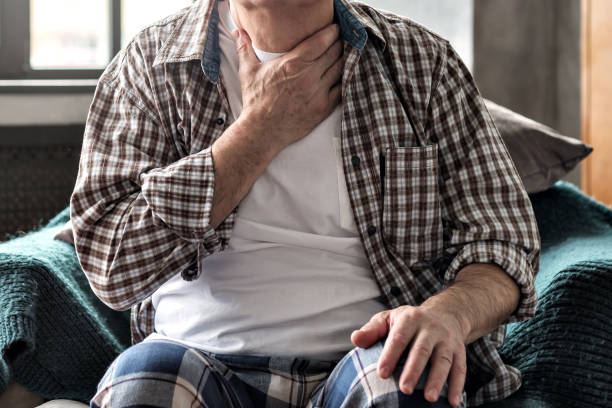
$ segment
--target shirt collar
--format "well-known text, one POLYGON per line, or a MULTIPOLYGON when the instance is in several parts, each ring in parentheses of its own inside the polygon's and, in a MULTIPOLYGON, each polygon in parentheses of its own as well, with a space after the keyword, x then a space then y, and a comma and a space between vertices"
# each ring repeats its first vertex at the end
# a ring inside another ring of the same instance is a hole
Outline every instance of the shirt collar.
MULTIPOLYGON (((207 78, 214 83, 218 82, 220 66, 219 33, 218 29, 219 17, 217 4, 218 0, 198 0, 186 12, 183 17, 176 20, 176 25, 168 40, 158 52, 153 65, 194 60, 201 60, 202 69, 207 78)), ((371 18, 365 13, 357 9, 347 0, 334 0, 334 21, 339 23, 342 37, 352 46, 361 51, 366 45, 368 38, 368 31, 373 34, 385 44, 385 41, 379 29, 371 18)))

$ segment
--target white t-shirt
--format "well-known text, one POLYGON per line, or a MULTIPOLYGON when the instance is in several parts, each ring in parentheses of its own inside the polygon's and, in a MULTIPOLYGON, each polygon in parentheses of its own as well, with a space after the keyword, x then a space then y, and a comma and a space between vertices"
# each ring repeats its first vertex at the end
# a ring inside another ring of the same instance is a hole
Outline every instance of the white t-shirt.
MULTIPOLYGON (((216 353, 302 357, 336 361, 351 349, 350 333, 364 324, 376 313, 386 308, 377 299, 381 295, 362 245, 354 220, 344 179, 340 149, 340 129, 342 110, 340 106, 304 138, 284 149, 269 165, 240 203, 228 249, 202 259, 202 274, 196 281, 186 282, 177 274, 152 295, 155 308, 155 333, 148 337, 169 339, 216 353)), ((231 32, 234 27, 227 1, 218 2, 220 18, 221 73, 234 119, 242 110, 237 54, 231 32)), ((267 61, 281 55, 255 50, 260 60, 267 61)))

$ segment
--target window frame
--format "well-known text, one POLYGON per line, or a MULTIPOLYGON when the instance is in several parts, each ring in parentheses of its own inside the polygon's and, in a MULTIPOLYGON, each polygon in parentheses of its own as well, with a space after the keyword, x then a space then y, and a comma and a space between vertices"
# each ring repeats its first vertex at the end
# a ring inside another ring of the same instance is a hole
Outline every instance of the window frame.
MULTIPOLYGON (((5 81, 70 80, 82 80, 99 78, 104 69, 33 69, 30 65, 30 0, 0 0, 0 81, 5 81)), ((110 9, 110 28, 109 49, 111 58, 121 50, 121 0, 106 0, 110 9)))

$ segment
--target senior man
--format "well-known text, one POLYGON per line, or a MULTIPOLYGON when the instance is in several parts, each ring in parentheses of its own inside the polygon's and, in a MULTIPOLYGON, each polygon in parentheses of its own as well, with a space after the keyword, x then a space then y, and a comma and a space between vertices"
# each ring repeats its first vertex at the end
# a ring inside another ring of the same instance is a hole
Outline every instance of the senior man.
POLYGON ((477 405, 508 396, 520 387, 520 372, 503 363, 496 349, 503 343, 505 323, 532 317, 536 302, 533 279, 538 267, 539 237, 528 197, 471 77, 449 43, 409 20, 346 0, 201 0, 183 11, 143 30, 111 63, 100 79, 87 122, 79 174, 70 205, 78 256, 93 290, 103 302, 120 311, 131 307, 133 344, 111 364, 90 404, 94 407, 155 406, 255 407, 405 407, 477 405))

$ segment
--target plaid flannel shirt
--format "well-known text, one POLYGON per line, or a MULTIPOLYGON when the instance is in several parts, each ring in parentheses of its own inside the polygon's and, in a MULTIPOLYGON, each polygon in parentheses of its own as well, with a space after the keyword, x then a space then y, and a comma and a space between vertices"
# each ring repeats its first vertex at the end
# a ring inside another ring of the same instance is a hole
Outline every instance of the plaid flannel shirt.
MULTIPOLYGON (((539 237, 530 202, 513 164, 469 72, 448 42, 408 19, 345 0, 335 0, 335 20, 340 24, 344 45, 345 69, 342 82, 343 109, 341 139, 344 172, 356 224, 374 276, 390 307, 419 304, 453 282, 459 270, 471 263, 496 263, 515 280, 521 291, 520 305, 506 323, 532 318, 537 301, 533 283, 539 260, 539 237)), ((229 125, 229 108, 219 67, 218 14, 215 0, 199 0, 192 6, 145 29, 115 57, 100 78, 87 121, 77 181, 70 203, 78 258, 94 292, 103 302, 120 311, 132 307, 132 340, 137 343, 154 330, 153 292, 178 272, 186 281, 198 278, 201 272, 201 258, 227 248, 237 208, 215 229, 209 225, 215 180, 211 145, 229 125)), ((476 405, 506 397, 521 387, 520 371, 503 363, 497 351, 505 337, 505 325, 467 346, 469 404, 476 405)))

